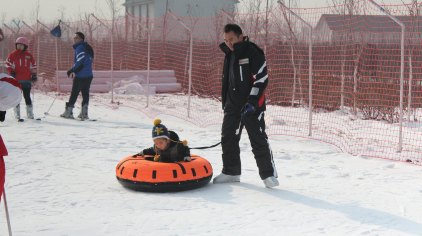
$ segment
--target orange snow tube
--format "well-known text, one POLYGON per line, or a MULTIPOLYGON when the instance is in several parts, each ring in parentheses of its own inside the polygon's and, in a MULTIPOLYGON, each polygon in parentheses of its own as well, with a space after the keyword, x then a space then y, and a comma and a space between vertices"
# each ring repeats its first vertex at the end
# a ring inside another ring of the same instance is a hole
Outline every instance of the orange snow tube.
POLYGON ((213 174, 212 165, 205 159, 196 155, 191 155, 191 162, 164 163, 151 161, 152 157, 146 156, 139 156, 135 157, 131 156, 125 158, 120 161, 116 167, 116 175, 117 179, 123 186, 137 191, 158 192, 171 192, 187 190, 201 187, 209 183, 213 174))

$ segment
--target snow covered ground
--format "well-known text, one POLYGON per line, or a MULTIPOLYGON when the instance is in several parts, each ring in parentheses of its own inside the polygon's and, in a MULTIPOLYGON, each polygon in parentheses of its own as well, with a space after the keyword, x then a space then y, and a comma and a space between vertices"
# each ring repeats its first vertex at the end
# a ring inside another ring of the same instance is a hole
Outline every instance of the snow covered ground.
MULTIPOLYGON (((41 121, 26 121, 18 124, 12 117, 12 109, 8 112, 6 121, 0 124, 0 132, 9 150, 9 155, 6 159, 6 189, 13 232, 15 236, 116 235, 348 235, 422 235, 422 167, 405 163, 359 157, 342 153, 333 146, 311 140, 281 136, 269 136, 279 175, 280 187, 273 189, 266 189, 259 177, 246 132, 241 139, 242 174, 241 183, 229 184, 210 184, 200 189, 175 193, 147 193, 131 191, 122 187, 115 178, 115 167, 119 160, 152 144, 151 137, 152 119, 138 110, 122 106, 115 110, 93 99, 90 106, 90 116, 99 120, 95 122, 89 121, 66 120, 58 117, 64 108, 64 100, 58 98, 48 115, 41 121)), ((220 125, 214 125, 203 128, 171 116, 159 116, 167 127, 178 132, 182 139, 187 139, 191 146, 203 146, 217 143, 220 138, 220 125)), ((221 147, 193 152, 209 159, 214 169, 214 176, 221 172, 221 147)), ((42 117, 52 102, 51 96, 36 95, 35 114, 42 117)), ((0 235, 8 235, 3 203, 0 208, 0 235)))

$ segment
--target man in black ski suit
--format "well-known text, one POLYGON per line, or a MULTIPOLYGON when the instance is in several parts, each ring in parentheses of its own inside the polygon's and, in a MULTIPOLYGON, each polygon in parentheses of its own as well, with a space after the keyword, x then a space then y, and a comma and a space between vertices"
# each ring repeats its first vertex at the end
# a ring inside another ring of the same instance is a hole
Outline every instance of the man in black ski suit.
POLYGON ((259 171, 260 176, 266 187, 271 188, 279 185, 272 154, 265 131, 264 111, 266 111, 264 91, 268 83, 268 78, 266 62, 264 52, 255 44, 249 41, 248 37, 243 36, 241 28, 235 24, 227 24, 224 28, 224 42, 220 46, 225 55, 222 79, 222 102, 224 113, 221 142, 223 154, 222 153, 223 166, 222 173, 213 179, 213 183, 218 183, 239 182, 241 173, 240 149, 239 146, 240 134, 243 124, 247 131, 259 171))

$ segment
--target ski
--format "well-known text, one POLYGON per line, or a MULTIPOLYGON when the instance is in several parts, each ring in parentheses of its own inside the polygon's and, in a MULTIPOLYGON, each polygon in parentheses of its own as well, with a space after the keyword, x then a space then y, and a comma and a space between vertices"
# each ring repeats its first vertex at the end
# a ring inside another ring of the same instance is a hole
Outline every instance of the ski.
POLYGON ((90 119, 92 118, 86 119, 82 119, 77 117, 75 118, 67 118, 59 116, 59 118, 70 120, 83 121, 92 121, 94 122, 99 120, 96 119, 90 119))
MULTIPOLYGON (((39 118, 36 118, 32 119, 27 119, 29 120, 40 121, 43 119, 39 118)), ((16 120, 19 122, 23 122, 26 120, 21 118, 16 120)))
POLYGON ((93 121, 94 122, 98 120, 96 119, 83 119, 77 118, 74 120, 83 121, 93 121))

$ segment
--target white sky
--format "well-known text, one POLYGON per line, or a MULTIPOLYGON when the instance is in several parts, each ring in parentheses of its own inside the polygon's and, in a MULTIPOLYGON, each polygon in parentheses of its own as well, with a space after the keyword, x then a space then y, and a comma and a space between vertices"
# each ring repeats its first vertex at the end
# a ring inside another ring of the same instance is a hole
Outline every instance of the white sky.
MULTIPOLYGON (((40 21, 45 22, 49 22, 60 19, 78 19, 80 14, 87 13, 93 13, 101 18, 108 18, 110 15, 110 9, 106 0, 0 0, 0 21, 8 23, 13 19, 20 19, 29 23, 31 22, 35 22, 35 11, 38 1, 40 6, 39 17, 40 21)), ((124 0, 114 0, 123 11, 123 6, 124 0)))
MULTIPOLYGON (((13 18, 23 20, 29 23, 35 22, 35 10, 38 1, 40 5, 40 12, 39 19, 43 22, 51 22, 60 19, 66 20, 71 19, 78 19, 80 14, 87 13, 93 13, 103 18, 108 18, 110 11, 106 0, 0 0, 0 22, 9 24, 13 18)), ((328 3, 332 3, 332 0, 291 0, 293 1, 298 1, 300 7, 321 7, 329 5, 328 3)), ((376 0, 378 2, 388 4, 401 4, 402 0, 376 0)), ((123 12, 123 4, 125 0, 115 0, 123 12)), ((241 4, 250 0, 240 0, 241 4)), ((403 0, 406 4, 412 0, 403 0)), ((290 1, 289 0, 285 0, 286 4, 290 1)))

